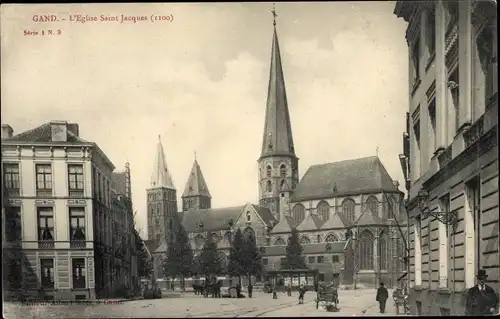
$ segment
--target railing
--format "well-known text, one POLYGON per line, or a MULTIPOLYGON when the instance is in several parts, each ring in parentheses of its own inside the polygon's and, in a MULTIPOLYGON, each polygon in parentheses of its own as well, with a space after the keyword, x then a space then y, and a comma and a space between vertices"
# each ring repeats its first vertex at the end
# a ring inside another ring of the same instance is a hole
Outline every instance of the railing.
POLYGON ((5 192, 6 196, 11 197, 16 197, 20 195, 20 189, 18 188, 8 188, 4 190, 6 191, 5 192))
POLYGON ((484 133, 484 115, 483 115, 463 134, 464 138, 465 145, 466 149, 468 147, 477 141, 484 133))
POLYGON ((37 189, 36 192, 37 196, 40 197, 51 197, 52 195, 52 189, 37 189))
POLYGON ((38 243, 38 247, 41 249, 49 249, 54 248, 54 240, 39 240, 38 243))
POLYGON ((84 240, 73 240, 71 241, 70 242, 70 248, 85 248, 86 246, 86 241, 84 240))
POLYGON ((452 156, 452 152, 451 145, 438 155, 438 160, 440 168, 446 166, 451 160, 452 156))
POLYGON ((69 197, 82 197, 84 196, 84 192, 83 190, 75 189, 69 189, 69 197))

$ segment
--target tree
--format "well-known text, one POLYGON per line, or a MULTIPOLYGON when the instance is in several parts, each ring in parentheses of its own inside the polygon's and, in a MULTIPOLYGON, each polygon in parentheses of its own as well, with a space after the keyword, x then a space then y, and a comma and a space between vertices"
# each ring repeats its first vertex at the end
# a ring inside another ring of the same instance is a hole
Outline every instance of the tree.
POLYGON ((256 244, 256 240, 254 236, 250 235, 244 242, 243 251, 243 258, 244 262, 243 265, 245 273, 248 277, 250 283, 250 275, 256 275, 261 274, 262 270, 262 265, 261 256, 256 244))
POLYGON ((135 248, 138 258, 138 275, 141 277, 148 277, 152 273, 153 267, 150 256, 147 251, 144 243, 138 232, 134 227, 133 233, 134 231, 135 248))
POLYGON ((203 274, 207 277, 211 275, 216 275, 222 273, 222 267, 220 259, 218 253, 217 249, 217 245, 214 241, 211 235, 209 235, 200 255, 199 261, 200 263, 200 269, 203 274))
POLYGON ((299 241, 298 231, 294 228, 291 232, 291 236, 289 241, 286 247, 286 256, 284 264, 281 267, 284 269, 303 269, 307 268, 302 253, 303 249, 299 241))
POLYGON ((241 282, 241 276, 246 274, 245 265, 245 253, 244 249, 245 244, 243 238, 243 234, 239 228, 235 233, 232 239, 231 243, 231 247, 229 257, 228 269, 228 273, 232 276, 238 277, 238 282, 241 282))
POLYGON ((189 243, 189 239, 184 227, 180 224, 175 235, 176 241, 168 246, 167 250, 167 254, 163 262, 163 275, 174 279, 178 277, 182 278, 182 285, 184 288, 184 279, 192 273, 193 267, 193 254, 189 243))

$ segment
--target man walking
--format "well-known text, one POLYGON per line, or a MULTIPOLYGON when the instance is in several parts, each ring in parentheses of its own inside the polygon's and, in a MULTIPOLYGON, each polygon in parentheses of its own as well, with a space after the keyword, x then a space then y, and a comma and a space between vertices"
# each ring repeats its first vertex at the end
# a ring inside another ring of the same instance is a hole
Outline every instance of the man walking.
POLYGON ((388 297, 388 292, 386 288, 385 287, 383 281, 382 283, 381 281, 380 286, 377 291, 376 300, 378 302, 379 302, 380 313, 383 314, 385 313, 386 304, 388 297))
POLYGON ((251 283, 249 283, 248 288, 248 292, 249 298, 252 298, 252 294, 253 288, 251 283))
POLYGON ((496 293, 493 288, 485 283, 488 276, 485 270, 481 268, 476 276, 477 280, 477 284, 473 287, 468 290, 467 298, 466 303, 466 315, 472 316, 487 315, 491 315, 496 314, 497 309, 498 305, 498 297, 496 293))

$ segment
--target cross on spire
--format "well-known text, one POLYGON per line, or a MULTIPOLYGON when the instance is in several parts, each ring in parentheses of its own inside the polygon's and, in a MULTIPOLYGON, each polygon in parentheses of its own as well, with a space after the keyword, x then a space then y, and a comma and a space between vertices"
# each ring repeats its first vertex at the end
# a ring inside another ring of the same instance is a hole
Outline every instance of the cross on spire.
POLYGON ((376 156, 378 157, 379 150, 379 146, 377 144, 376 151, 376 156))
POLYGON ((276 20, 277 14, 275 8, 275 3, 273 3, 273 9, 271 11, 273 15, 273 25, 276 26, 276 20))

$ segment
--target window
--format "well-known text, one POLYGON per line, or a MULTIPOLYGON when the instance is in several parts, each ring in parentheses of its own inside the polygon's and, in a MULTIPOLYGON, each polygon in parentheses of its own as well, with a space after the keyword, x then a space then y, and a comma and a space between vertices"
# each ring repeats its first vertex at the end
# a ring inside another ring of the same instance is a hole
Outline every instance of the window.
POLYGON ((325 201, 321 201, 317 206, 317 213, 320 217, 323 222, 326 222, 329 218, 329 212, 330 208, 329 204, 325 201))
POLYGON ((309 256, 308 259, 308 263, 315 263, 315 257, 313 256, 309 256))
POLYGON ((266 191, 268 192, 272 192, 272 183, 269 179, 266 184, 266 191))
MULTIPOLYGON (((283 180, 285 179, 281 180, 280 185, 280 190, 285 190, 285 180, 283 180)), ((282 195, 283 197, 283 194, 282 195)))
POLYGON ((321 273, 319 274, 318 275, 318 280, 322 282, 325 281, 325 274, 321 273))
POLYGON ((422 245, 421 236, 422 232, 421 217, 416 215, 414 226, 414 253, 415 271, 415 275, 414 279, 415 285, 420 286, 422 283, 422 245))
POLYGON ((161 234, 156 234, 156 241, 159 242, 160 242, 161 238, 161 234))
POLYGON ((249 222, 251 221, 251 215, 249 211, 247 211, 246 214, 246 221, 249 222))
POLYGON ((173 223, 172 219, 169 219, 169 230, 172 230, 173 228, 173 223))
POLYGON ((86 288, 86 275, 85 258, 73 258, 72 261, 72 280, 73 288, 86 288))
POLYGON ((429 153, 431 157, 432 157, 437 147, 436 146, 436 101, 434 96, 430 102, 428 108, 429 117, 430 121, 430 126, 429 147, 430 152, 429 153))
POLYGON ((420 177, 420 167, 421 163, 420 152, 420 104, 413 113, 412 118, 413 125, 412 138, 413 146, 411 154, 413 154, 412 159, 414 164, 409 166, 413 169, 410 171, 413 172, 413 179, 416 180, 420 177))
POLYGON ((317 263, 323 263, 324 261, 324 256, 317 256, 317 263))
POLYGON ((22 240, 22 230, 21 211, 21 207, 13 206, 11 207, 6 207, 5 212, 5 222, 6 220, 5 226, 6 238, 7 242, 17 242, 22 240))
POLYGON ((285 164, 282 164, 280 167, 280 176, 282 177, 286 177, 287 173, 287 169, 285 164))
POLYGON ((302 222, 305 218, 305 209, 304 205, 300 204, 296 204, 293 208, 292 215, 292 217, 298 224, 302 222))
POLYGON ((340 257, 337 255, 332 255, 332 262, 340 262, 340 257))
POLYGON ((266 246, 270 246, 271 244, 270 238, 266 238, 266 246))
POLYGON ((54 287, 54 260, 52 259, 42 259, 40 260, 41 272, 41 287, 47 289, 53 289, 54 287))
POLYGON ((51 164, 36 164, 36 170, 37 196, 52 196, 52 169, 51 164))
POLYGON ((82 197, 83 195, 84 184, 83 175, 83 165, 81 164, 69 164, 68 167, 68 172, 69 192, 69 196, 72 197, 82 197))
POLYGON ((268 259, 267 258, 263 258, 262 261, 263 265, 268 265, 268 259))
POLYGON ((39 243, 42 247, 41 248, 54 248, 54 228, 53 207, 37 207, 38 221, 38 239, 39 243))
POLYGON ((468 209, 474 222, 474 232, 473 236, 474 240, 474 246, 473 250, 475 253, 475 266, 474 275, 481 267, 481 258, 479 257, 482 251, 481 246, 481 194, 481 190, 480 188, 481 184, 478 176, 467 183, 467 195, 468 209))
POLYGON ((376 197, 374 196, 369 196, 367 200, 366 201, 366 206, 367 210, 371 211, 375 216, 378 216, 378 201, 376 197))
POLYGON ((18 196, 20 193, 20 183, 19 168, 19 164, 15 163, 5 163, 4 166, 4 187, 6 190, 8 195, 11 196, 18 196))
POLYGON ((160 220, 157 218, 155 221, 155 225, 156 227, 160 227, 160 220))
POLYGON ((325 242, 334 242, 338 241, 338 239, 334 234, 330 234, 325 238, 325 242))
POLYGON ((266 168, 266 175, 269 179, 272 175, 272 168, 269 164, 266 168))
POLYGON ((317 238, 317 243, 321 243, 321 237, 318 233, 317 238))
POLYGON ((383 232, 379 235, 378 244, 378 254, 380 262, 379 262, 381 271, 382 270, 387 270, 388 268, 388 256, 387 237, 385 232, 383 232))
POLYGON ((255 239, 255 234, 254 230, 250 227, 248 227, 244 230, 243 235, 243 237, 245 241, 247 241, 255 239))
POLYGON ((286 245, 285 241, 281 238, 278 238, 274 243, 274 245, 279 246, 284 246, 286 245))
POLYGON ((285 265, 286 263, 286 258, 280 258, 280 263, 281 265, 285 265))
POLYGON ((454 0, 449 0, 444 2, 445 6, 445 17, 446 31, 446 35, 449 35, 448 34, 458 22, 458 1, 454 0))
POLYGON ((70 207, 69 211, 70 217, 70 239, 71 247, 74 248, 81 247, 85 247, 86 242, 85 225, 85 209, 82 207, 70 207))
POLYGON ((356 205, 354 201, 353 200, 348 198, 349 199, 345 199, 342 204, 342 210, 343 214, 350 222, 354 222, 355 220, 355 207, 356 205))
POLYGON ((364 230, 361 234, 359 238, 359 249, 358 254, 359 256, 358 261, 359 265, 359 269, 364 270, 373 270, 373 255, 374 237, 372 233, 368 230, 364 230))
POLYGON ((435 14, 435 5, 433 2, 429 8, 428 8, 426 16, 426 30, 425 28, 426 36, 426 42, 430 57, 435 53, 435 44, 436 42, 435 37, 436 33, 435 14))
POLYGON ((412 69, 411 67, 410 71, 412 82, 412 86, 413 88, 417 84, 420 79, 420 40, 417 38, 413 44, 411 51, 411 63, 412 69))
POLYGON ((452 125, 451 130, 452 128, 450 139, 453 139, 455 134, 458 130, 460 125, 460 119, 459 115, 460 113, 459 108, 460 110, 459 101, 459 69, 457 66, 449 77, 448 82, 448 111, 454 115, 450 117, 452 125))
POLYGON ((309 244, 311 243, 310 239, 306 236, 302 236, 300 239, 300 244, 309 244))
POLYGON ((195 244, 197 249, 201 249, 203 247, 205 240, 203 236, 201 235, 197 235, 195 238, 195 244))

